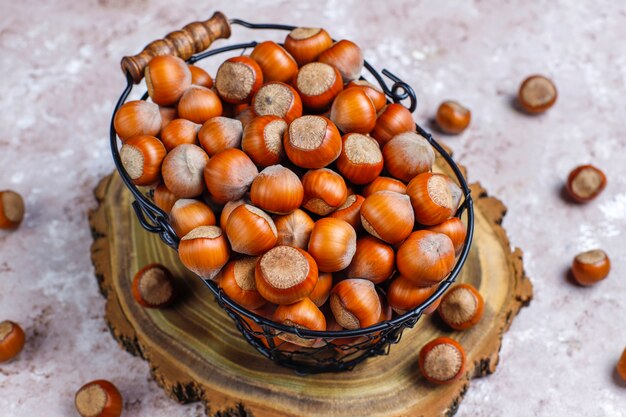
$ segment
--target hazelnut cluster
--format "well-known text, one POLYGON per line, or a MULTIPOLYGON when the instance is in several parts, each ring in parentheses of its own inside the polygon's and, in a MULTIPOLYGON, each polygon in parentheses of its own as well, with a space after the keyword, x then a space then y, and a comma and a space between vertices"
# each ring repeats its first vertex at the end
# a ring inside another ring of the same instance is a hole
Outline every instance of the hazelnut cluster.
MULTIPOLYGON (((365 328, 417 307, 433 293, 436 285, 450 273, 466 236, 465 224, 454 216, 463 197, 460 187, 446 175, 432 171, 436 155, 428 140, 416 133, 412 114, 400 104, 388 104, 382 90, 359 78, 364 63, 360 47, 345 39, 334 44, 325 29, 299 27, 288 34, 283 46, 270 41, 258 44, 249 56, 232 57, 221 64, 213 80, 205 71, 170 55, 154 58, 146 68, 145 77, 151 101, 134 101, 124 104, 115 115, 114 126, 123 144, 119 153, 126 171, 136 185, 152 187, 155 204, 169 214, 172 227, 180 238, 179 258, 187 268, 205 279, 216 280, 226 295, 242 306, 281 324, 314 330, 365 328)), ((168 300, 171 290, 146 297, 149 281, 133 288, 144 305, 151 306, 168 300)), ((310 346, 316 341, 280 334, 291 345, 310 346)))

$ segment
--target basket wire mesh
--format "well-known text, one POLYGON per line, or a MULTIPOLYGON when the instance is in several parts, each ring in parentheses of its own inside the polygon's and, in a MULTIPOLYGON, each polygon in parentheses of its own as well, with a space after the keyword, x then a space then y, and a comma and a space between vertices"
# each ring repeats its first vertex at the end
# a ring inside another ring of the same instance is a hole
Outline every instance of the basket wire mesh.
MULTIPOLYGON (((425 138, 442 157, 453 173, 463 193, 463 200, 454 216, 465 217, 467 233, 463 247, 449 276, 441 282, 435 292, 420 305, 404 314, 369 327, 352 330, 326 331, 315 331, 288 326, 273 321, 241 306, 227 296, 218 286, 216 282, 199 277, 214 296, 218 303, 232 319, 244 338, 263 355, 280 365, 293 369, 300 374, 305 374, 351 370, 359 363, 370 357, 389 354, 390 346, 399 342, 405 328, 413 328, 426 309, 434 303, 457 278, 469 253, 474 231, 474 214, 471 193, 463 174, 446 150, 430 134, 416 123, 416 131, 425 138)), ((156 206, 149 196, 141 192, 133 183, 121 162, 113 121, 116 112, 126 101, 134 86, 132 77, 127 73, 127 85, 116 104, 110 126, 110 142, 112 154, 119 175, 135 199, 132 206, 142 227, 149 232, 158 234, 165 244, 176 250, 180 241, 170 224, 168 214, 156 206)), ((417 108, 416 93, 409 85, 384 68, 381 75, 365 60, 364 67, 375 80, 391 102, 398 103, 408 100, 408 109, 412 112, 417 108), (383 75, 393 82, 390 88, 386 83, 383 75)), ((191 64, 222 53, 239 50, 245 51, 256 46, 257 41, 226 46, 198 53, 186 61, 191 64)), ((229 23, 251 29, 292 30, 295 26, 272 24, 255 24, 232 18, 229 23)), ((147 91, 141 98, 145 101, 148 97, 147 91)))

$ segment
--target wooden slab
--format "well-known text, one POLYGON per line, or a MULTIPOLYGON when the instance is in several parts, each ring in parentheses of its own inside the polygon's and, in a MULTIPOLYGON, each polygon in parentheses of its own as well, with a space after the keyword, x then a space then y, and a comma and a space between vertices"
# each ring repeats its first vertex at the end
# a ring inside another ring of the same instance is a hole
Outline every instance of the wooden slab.
POLYGON ((92 257, 102 293, 107 298, 106 319, 114 336, 126 350, 150 361, 153 376, 166 392, 180 402, 204 400, 209 416, 244 416, 267 417, 303 415, 310 416, 426 416, 453 415, 469 385, 470 379, 495 372, 502 337, 521 307, 529 302, 532 296, 532 287, 523 270, 521 250, 511 252, 508 239, 500 224, 506 210, 502 203, 491 197, 478 185, 472 186, 476 212, 474 245, 458 281, 471 283, 479 289, 486 301, 484 317, 476 327, 464 332, 452 332, 445 328, 436 316, 422 318, 415 328, 405 332, 400 344, 392 346, 390 355, 370 359, 350 372, 300 376, 267 360, 247 344, 223 310, 217 305, 208 289, 179 263, 175 251, 164 245, 157 236, 144 232, 131 209, 131 196, 116 174, 102 180, 96 191, 99 207, 89 215, 93 234, 92 257), (442 334, 456 339, 466 348, 469 366, 465 378, 449 386, 433 386, 421 378, 417 364, 418 351, 426 342, 442 334), (132 299, 130 287, 133 275, 141 266, 160 261, 176 274, 182 297, 175 305, 163 310, 143 309, 132 299))

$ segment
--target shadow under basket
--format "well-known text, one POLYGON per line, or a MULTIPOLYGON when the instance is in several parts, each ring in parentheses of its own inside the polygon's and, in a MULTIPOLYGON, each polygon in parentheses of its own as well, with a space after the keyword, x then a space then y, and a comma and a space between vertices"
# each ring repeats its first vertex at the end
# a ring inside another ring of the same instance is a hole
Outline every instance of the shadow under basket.
MULTIPOLYGON (((449 276, 439 284, 437 289, 425 302, 408 312, 370 327, 353 330, 327 331, 314 331, 282 325, 259 315, 239 305, 223 293, 216 282, 199 278, 213 294, 217 302, 229 315, 246 340, 263 355, 280 365, 293 369, 298 373, 305 374, 351 370, 359 363, 370 357, 387 354, 392 344, 399 343, 404 329, 413 327, 427 308, 433 304, 457 278, 464 264, 469 252, 474 230, 474 212, 470 190, 461 171, 448 153, 429 133, 416 124, 416 131, 427 139, 448 166, 462 190, 464 198, 455 216, 463 219, 467 227, 467 235, 463 247, 449 276)), ((223 53, 240 50, 242 55, 247 50, 256 46, 256 42, 237 44, 203 52, 216 39, 230 37, 230 25, 239 25, 250 29, 293 30, 295 26, 268 24, 253 24, 237 19, 227 20, 223 14, 216 12, 213 17, 205 22, 193 22, 184 28, 148 45, 141 53, 133 57, 125 57, 121 64, 127 78, 127 85, 116 105, 113 114, 125 103, 135 84, 141 81, 144 68, 150 57, 167 53, 180 56, 190 64, 223 53), (174 42, 181 37, 191 43, 185 48, 184 42, 174 42), (197 38, 206 35, 206 40, 197 38), (198 35, 201 28, 204 32, 198 35)), ((176 250, 180 241, 169 222, 168 215, 154 204, 149 194, 145 194, 136 187, 122 165, 112 117, 110 131, 110 142, 113 159, 120 176, 134 197, 133 208, 143 228, 149 232, 159 234, 164 243, 176 250)), ((415 93, 411 87, 389 71, 383 69, 382 74, 394 82, 389 88, 384 79, 366 60, 364 67, 388 98, 389 102, 399 103, 409 100, 408 109, 413 113, 417 104, 415 93)), ((147 91, 141 99, 148 99, 147 91)))

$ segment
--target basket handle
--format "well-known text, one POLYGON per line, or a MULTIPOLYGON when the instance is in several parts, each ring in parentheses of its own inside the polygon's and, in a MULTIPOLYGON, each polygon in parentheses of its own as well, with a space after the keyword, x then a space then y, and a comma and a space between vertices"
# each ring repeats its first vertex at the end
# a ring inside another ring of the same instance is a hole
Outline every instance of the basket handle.
POLYGON ((186 60, 194 54, 204 51, 217 39, 229 38, 231 33, 230 23, 224 14, 218 11, 214 13, 210 19, 202 22, 194 22, 186 25, 182 29, 170 33, 162 39, 156 40, 147 45, 139 54, 132 56, 126 56, 122 59, 121 64, 122 71, 131 76, 136 85, 144 78, 144 70, 148 63, 153 57, 161 55, 174 55, 186 60))

